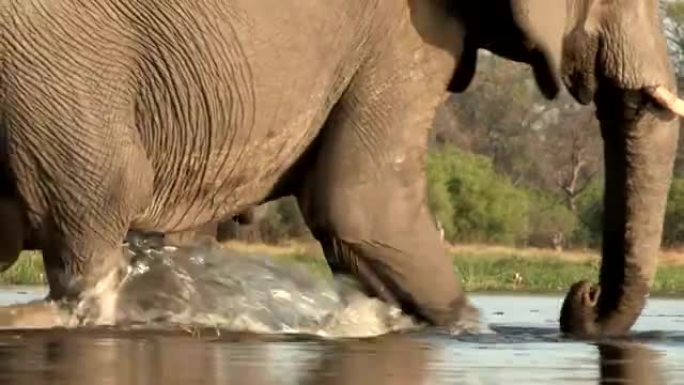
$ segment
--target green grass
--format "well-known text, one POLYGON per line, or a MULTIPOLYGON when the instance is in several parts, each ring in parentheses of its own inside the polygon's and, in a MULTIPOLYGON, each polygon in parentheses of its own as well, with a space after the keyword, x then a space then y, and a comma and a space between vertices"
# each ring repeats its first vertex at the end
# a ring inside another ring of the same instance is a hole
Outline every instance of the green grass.
MULTIPOLYGON (((594 282, 598 282, 599 266, 598 261, 568 261, 553 256, 529 258, 516 256, 464 255, 456 255, 454 259, 455 268, 459 273, 467 291, 511 291, 549 293, 565 293, 571 284, 581 279, 588 279, 594 282)), ((655 295, 684 295, 684 265, 666 265, 660 264, 651 293, 655 295)))
MULTIPOLYGON (((536 292, 565 292, 571 284, 581 279, 595 279, 597 275, 597 267, 593 261, 566 261, 551 257, 547 258, 525 258, 517 256, 486 256, 456 255, 454 259, 454 265, 462 279, 466 291, 513 291, 536 292)), ((684 274, 682 274, 682 286, 684 290, 684 274)))
MULTIPOLYGON (((506 291, 546 293, 565 293, 570 285, 580 279, 598 280, 598 262, 594 260, 567 260, 550 254, 546 256, 542 254, 531 256, 489 254, 460 252, 454 254, 454 267, 460 276, 466 290, 470 292, 506 291)), ((44 284, 43 265, 39 253, 24 252, 14 266, 0 275, 0 284, 9 285, 27 285, 44 284)), ((655 295, 684 295, 684 265, 676 265, 660 264, 652 292, 655 295)), ((290 249, 274 250, 269 253, 276 260, 300 263, 322 277, 330 277, 330 272, 319 252, 314 250, 290 249)), ((252 250, 245 253, 262 253, 258 251, 252 250)))
MULTIPOLYGON (((581 279, 597 282, 599 265, 596 260, 567 260, 551 255, 547 256, 539 255, 535 257, 511 255, 501 256, 463 253, 454 255, 454 268, 460 276, 466 291, 489 292, 509 291, 535 293, 565 293, 571 284, 581 279)), ((652 290, 652 295, 684 295, 684 265, 670 265, 660 264, 652 290)), ((318 255, 295 253, 274 254, 275 259, 302 263, 318 274, 329 276, 329 271, 323 259, 318 255)))
POLYGON ((44 276, 44 270, 41 252, 34 252, 24 251, 20 256, 18 260, 11 268, 0 274, 0 285, 41 285, 46 283, 44 276))

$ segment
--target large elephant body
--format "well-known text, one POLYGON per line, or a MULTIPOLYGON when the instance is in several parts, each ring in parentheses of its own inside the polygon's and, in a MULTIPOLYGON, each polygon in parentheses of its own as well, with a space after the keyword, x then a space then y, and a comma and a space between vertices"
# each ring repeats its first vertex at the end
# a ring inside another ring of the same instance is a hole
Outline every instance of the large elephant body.
POLYGON ((9 261, 23 242, 42 248, 52 299, 74 299, 124 262, 120 244, 128 230, 172 233, 227 219, 261 202, 295 194, 308 226, 321 244, 333 272, 357 275, 368 291, 435 325, 449 325, 459 320, 469 306, 427 208, 424 172, 428 130, 435 108, 447 90, 463 91, 473 76, 478 47, 531 64, 542 93, 554 98, 563 81, 580 102, 596 101, 606 143, 608 191, 602 287, 599 322, 608 319, 609 331, 625 331, 638 315, 651 280, 676 141, 676 126, 671 115, 658 116, 651 107, 655 90, 672 90, 674 84, 653 0, 598 1, 496 0, 474 2, 451 0, 210 0, 201 2, 184 0, 1 0, 0 5, 0 160, 1 168, 0 209, 21 220, 1 229, 8 241, 0 256, 9 261))
POLYGON ((2 163, 13 186, 3 196, 21 206, 25 224, 20 235, 43 249, 51 299, 75 298, 122 263, 121 241, 129 230, 171 233, 226 219, 257 203, 294 193, 312 230, 320 240, 335 272, 357 274, 371 292, 437 324, 447 324, 457 319, 466 301, 425 206, 423 161, 431 115, 455 64, 454 54, 425 43, 411 22, 408 4, 398 1, 267 1, 99 0, 89 2, 42 0, 29 2, 4 0, 0 8, 3 154, 2 163))

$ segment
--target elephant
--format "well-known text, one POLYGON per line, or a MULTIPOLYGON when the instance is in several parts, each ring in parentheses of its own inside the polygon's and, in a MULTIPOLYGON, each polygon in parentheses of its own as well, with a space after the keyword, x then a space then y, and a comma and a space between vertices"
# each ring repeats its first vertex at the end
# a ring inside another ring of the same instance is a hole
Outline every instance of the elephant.
POLYGON ((34 244, 43 251, 50 301, 71 302, 79 299, 105 277, 115 276, 127 262, 119 245, 129 230, 173 233, 228 219, 247 208, 286 196, 295 196, 309 230, 321 245, 332 273, 355 276, 369 293, 434 326, 449 328, 479 314, 466 296, 426 204, 425 162, 429 127, 437 106, 448 92, 465 92, 474 77, 479 49, 531 66, 540 93, 553 100, 564 86, 581 105, 594 104, 604 140, 606 180, 600 296, 560 322, 569 334, 616 335, 628 332, 640 314, 653 279, 678 138, 677 117, 684 114, 684 102, 678 99, 655 0, 600 1, 596 0, 348 0, 328 1, 250 0, 195 2, 184 0, 95 0, 88 2, 44 0, 5 0, 0 7, 0 166, 2 213, 22 218, 18 223, 3 227, 4 237, 21 241, 7 243, 0 256, 14 256, 21 242, 34 244))

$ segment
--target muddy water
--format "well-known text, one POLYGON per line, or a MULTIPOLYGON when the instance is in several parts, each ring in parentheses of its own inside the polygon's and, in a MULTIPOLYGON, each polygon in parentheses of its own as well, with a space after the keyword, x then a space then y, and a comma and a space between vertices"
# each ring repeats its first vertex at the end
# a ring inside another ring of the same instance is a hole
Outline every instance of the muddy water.
MULTIPOLYGON (((0 384, 243 384, 247 385, 290 384, 581 384, 613 383, 656 384, 684 384, 684 300, 652 298, 629 339, 588 343, 564 340, 559 337, 557 319, 562 297, 554 296, 470 294, 492 332, 477 334, 450 335, 419 327, 386 307, 351 291, 351 296, 300 273, 257 260, 236 260, 213 265, 205 253, 199 270, 192 270, 196 263, 176 265, 165 258, 148 260, 136 266, 120 289, 116 317, 133 322, 115 328, 106 326, 31 330, 11 328, 0 329, 0 384), (204 323, 204 327, 183 330, 158 326, 168 321, 204 323), (351 337, 386 333, 394 329, 403 331, 370 338, 351 337), (221 328, 209 326, 221 320, 221 328)), ((43 297, 45 288, 0 288, 0 306, 26 302, 43 297)))

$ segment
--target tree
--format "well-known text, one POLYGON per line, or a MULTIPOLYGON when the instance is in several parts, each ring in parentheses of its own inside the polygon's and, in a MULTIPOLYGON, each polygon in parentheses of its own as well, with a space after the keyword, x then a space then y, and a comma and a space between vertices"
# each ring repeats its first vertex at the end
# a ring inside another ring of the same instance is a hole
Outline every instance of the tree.
POLYGON ((562 111, 561 116, 557 123, 546 128, 547 134, 544 162, 547 167, 556 172, 549 172, 548 178, 553 180, 554 185, 559 190, 566 207, 574 213, 577 213, 577 199, 586 189, 595 176, 601 172, 602 155, 600 134, 597 120, 591 110, 587 109, 572 110, 568 109, 562 111))

